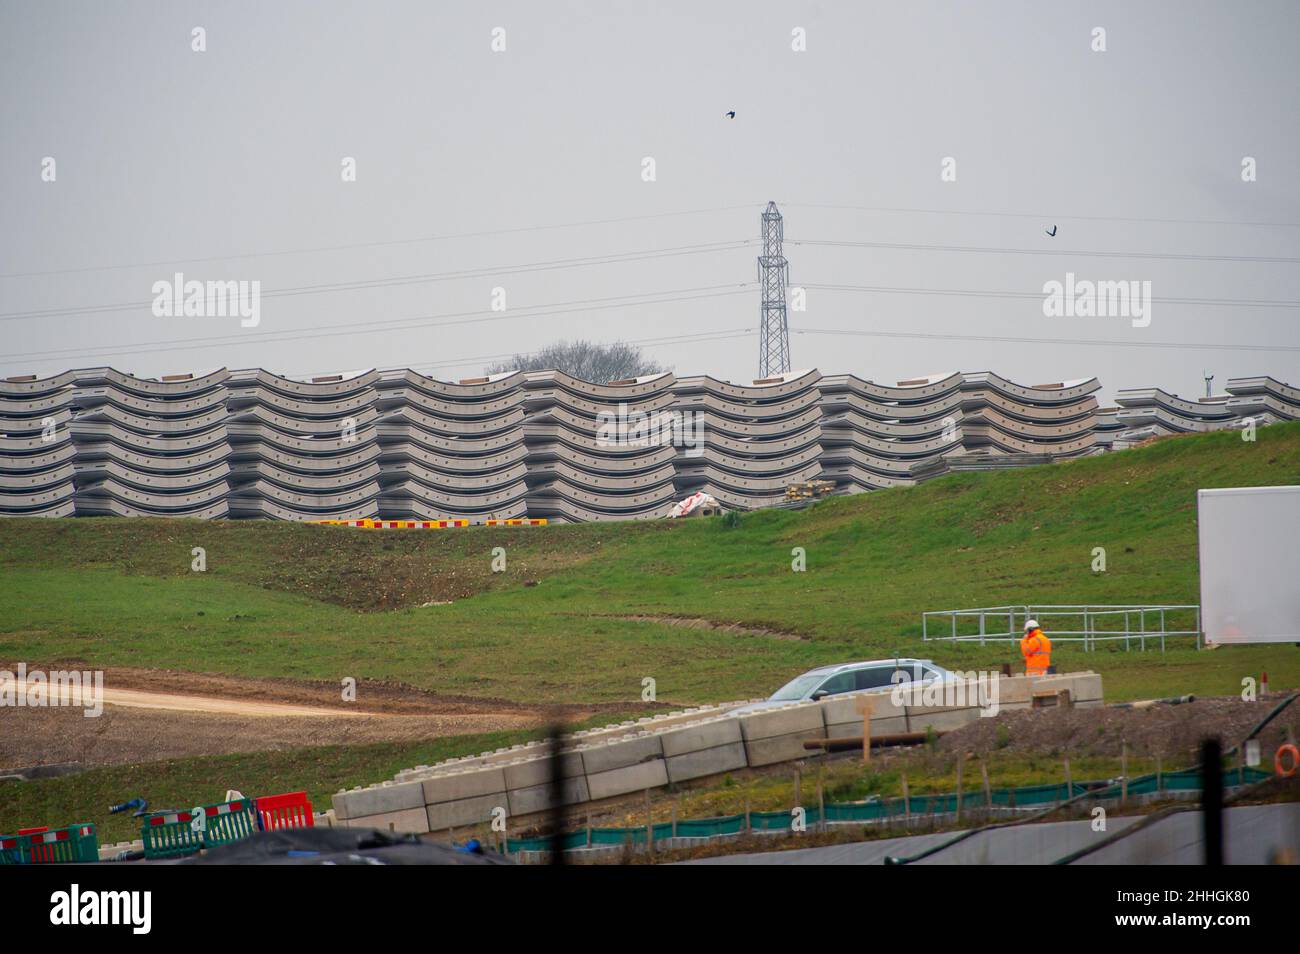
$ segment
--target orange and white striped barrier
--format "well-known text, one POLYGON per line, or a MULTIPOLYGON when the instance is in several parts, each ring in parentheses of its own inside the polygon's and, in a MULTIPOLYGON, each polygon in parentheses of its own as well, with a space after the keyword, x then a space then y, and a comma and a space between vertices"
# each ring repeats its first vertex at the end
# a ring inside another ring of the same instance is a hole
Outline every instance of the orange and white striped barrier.
POLYGON ((547 526, 548 520, 541 518, 530 519, 520 518, 497 520, 492 518, 473 525, 469 519, 456 519, 429 521, 360 519, 361 520, 328 520, 310 521, 317 525, 346 526, 370 529, 446 529, 473 526, 547 526))

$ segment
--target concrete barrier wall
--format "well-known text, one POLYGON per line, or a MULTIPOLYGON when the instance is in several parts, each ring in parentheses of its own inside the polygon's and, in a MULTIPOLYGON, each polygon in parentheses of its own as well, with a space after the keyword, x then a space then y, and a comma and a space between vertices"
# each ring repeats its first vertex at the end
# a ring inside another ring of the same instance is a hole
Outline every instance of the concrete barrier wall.
MULTIPOLYGON (((815 756, 803 743, 815 739, 861 737, 863 721, 859 703, 869 699, 872 709, 871 734, 954 730, 982 718, 976 682, 966 682, 951 700, 893 699, 890 691, 847 694, 735 715, 731 711, 746 705, 738 702, 668 714, 576 733, 561 738, 562 801, 566 806, 596 803, 671 785, 815 756)), ((391 781, 336 793, 332 805, 339 824, 424 832, 479 825, 501 816, 514 826, 552 808, 549 743, 537 742, 399 772, 391 781)), ((1102 705, 1101 675, 1084 672, 1030 679, 1024 675, 998 678, 998 710, 1031 708, 1035 692, 1052 695, 1068 689, 1076 706, 1102 705)))

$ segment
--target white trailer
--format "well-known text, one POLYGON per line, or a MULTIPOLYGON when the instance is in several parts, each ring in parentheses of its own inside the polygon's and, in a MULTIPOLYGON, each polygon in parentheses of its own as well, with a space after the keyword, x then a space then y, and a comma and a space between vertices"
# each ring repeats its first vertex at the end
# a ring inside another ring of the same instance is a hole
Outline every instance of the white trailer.
POLYGON ((1198 518, 1201 608, 1202 627, 1207 644, 1300 642, 1300 486, 1279 486, 1198 490, 1198 518))

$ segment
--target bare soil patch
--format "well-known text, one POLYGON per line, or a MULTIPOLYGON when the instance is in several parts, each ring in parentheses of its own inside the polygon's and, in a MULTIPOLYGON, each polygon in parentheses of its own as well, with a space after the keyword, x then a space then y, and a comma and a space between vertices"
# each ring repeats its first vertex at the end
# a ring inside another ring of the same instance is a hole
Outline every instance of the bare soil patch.
POLYGON ((808 642, 810 637, 794 633, 749 625, 738 622, 726 623, 695 617, 680 617, 668 615, 620 615, 616 616, 604 617, 635 622, 646 622, 693 629, 699 629, 782 640, 808 642))
MULTIPOLYGON (((1177 705, 1157 705, 1141 709, 1106 706, 1094 708, 1051 708, 1035 710, 1008 710, 942 736, 937 744, 940 751, 982 753, 996 751, 1041 755, 1064 753, 1116 757, 1126 742, 1131 753, 1192 763, 1202 740, 1208 736, 1219 736, 1225 750, 1239 743, 1288 694, 1274 693, 1248 704, 1235 697, 1208 697, 1177 705)), ((1288 734, 1300 738, 1300 701, 1295 702, 1270 723, 1260 736, 1262 754, 1268 758, 1288 734)))
MULTIPOLYGON (((105 670, 104 685, 106 703, 100 716, 88 719, 80 708, 62 707, 5 709, 0 737, 0 770, 74 762, 85 767, 205 755, 379 742, 414 742, 426 739, 541 726, 557 718, 578 722, 604 711, 626 712, 626 702, 559 707, 520 704, 501 700, 446 696, 396 683, 359 681, 356 703, 342 702, 340 685, 306 680, 250 678, 145 669, 120 668, 105 670)), ((50 666, 30 664, 29 669, 86 668, 64 661, 50 666)))

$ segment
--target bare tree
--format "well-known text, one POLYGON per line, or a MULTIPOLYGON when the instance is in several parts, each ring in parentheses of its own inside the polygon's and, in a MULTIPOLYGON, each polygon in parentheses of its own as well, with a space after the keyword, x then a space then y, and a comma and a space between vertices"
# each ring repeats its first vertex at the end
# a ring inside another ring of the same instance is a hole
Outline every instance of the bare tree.
POLYGON ((668 369, 643 354, 639 347, 621 342, 605 345, 582 340, 570 342, 562 341, 530 354, 517 354, 512 359, 489 366, 484 372, 489 375, 516 371, 559 370, 586 381, 599 384, 662 372, 668 369))

